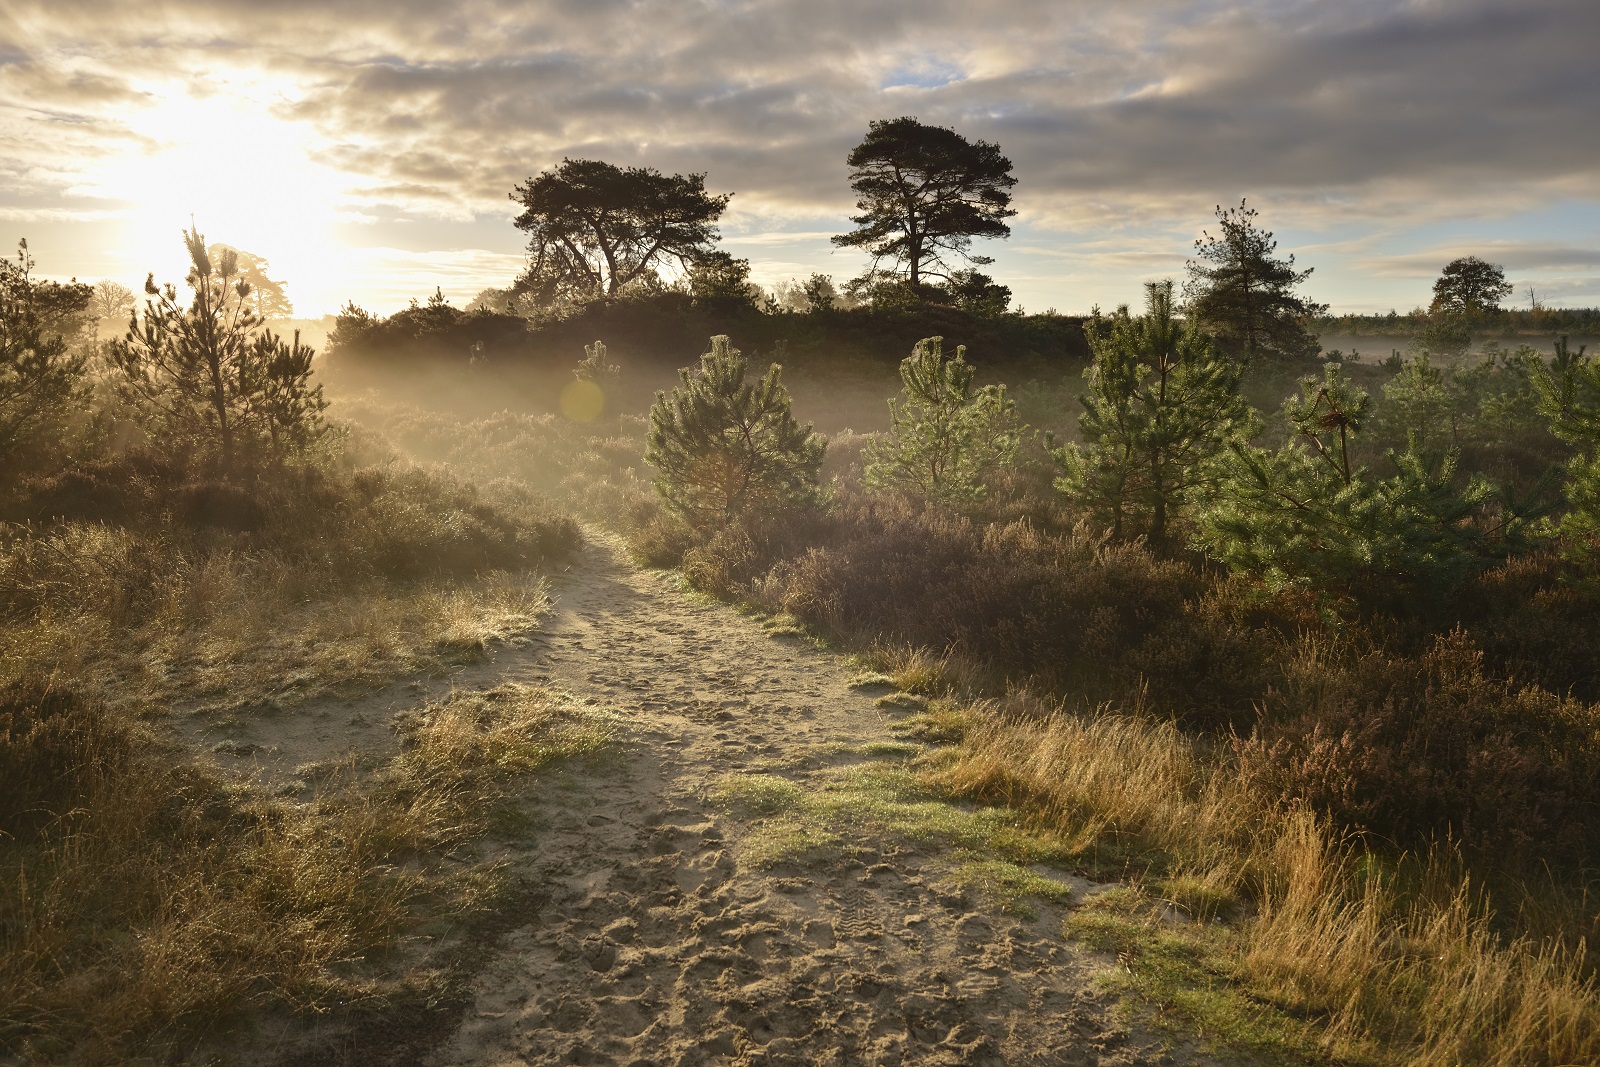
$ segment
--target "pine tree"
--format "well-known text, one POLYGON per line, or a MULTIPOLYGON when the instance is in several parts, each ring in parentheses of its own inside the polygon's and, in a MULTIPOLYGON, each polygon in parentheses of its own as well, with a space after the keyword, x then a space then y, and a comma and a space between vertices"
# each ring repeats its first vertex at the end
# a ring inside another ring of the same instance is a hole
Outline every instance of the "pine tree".
POLYGON ((152 414, 168 444, 196 447, 215 454, 223 470, 232 471, 267 454, 277 459, 310 446, 325 431, 321 415, 326 406, 320 387, 311 385, 313 351, 295 338, 292 345, 266 329, 252 306, 250 285, 240 277, 235 253, 224 246, 214 262, 201 235, 193 228, 184 235, 192 266, 187 281, 194 294, 187 309, 180 304, 175 286, 156 287, 152 276, 145 285, 148 297, 142 318, 135 317, 124 339, 111 344, 108 351, 128 393, 152 414))
POLYGON ((974 366, 965 361, 965 346, 958 346, 953 359, 944 358, 941 336, 920 340, 899 367, 903 386, 901 398, 889 402, 892 424, 890 431, 872 442, 865 453, 864 483, 871 488, 907 490, 932 499, 950 502, 978 500, 987 493, 986 476, 1012 462, 1020 440, 1020 425, 1002 384, 973 389, 974 366))
POLYGON ((1587 354, 1585 345, 1573 351, 1565 335, 1556 342, 1551 360, 1536 358, 1529 367, 1538 396, 1539 411, 1549 420, 1550 431, 1577 451, 1566 464, 1564 493, 1569 511, 1560 520, 1560 528, 1584 545, 1600 538, 1600 362, 1587 354))
POLYGON ((578 381, 592 382, 607 392, 613 391, 620 382, 621 370, 620 366, 609 359, 606 346, 598 340, 591 345, 584 345, 586 356, 574 369, 574 374, 578 381))
POLYGON ((1267 358, 1291 361, 1312 356, 1318 351, 1318 340, 1307 332, 1304 322, 1328 309, 1295 294, 1294 289, 1309 277, 1313 269, 1296 270, 1293 254, 1286 259, 1277 258, 1273 234, 1256 226, 1257 212, 1242 201, 1238 208, 1216 209, 1219 234, 1206 233, 1195 242, 1197 261, 1190 261, 1184 295, 1191 318, 1214 337, 1225 351, 1249 361, 1267 358))
POLYGON ((1413 442, 1404 450, 1388 453, 1397 473, 1381 480, 1351 460, 1352 442, 1365 427, 1370 406, 1368 394, 1351 383, 1338 363, 1329 362, 1322 378, 1303 378, 1300 393, 1285 403, 1284 415, 1293 432, 1292 440, 1274 452, 1234 443, 1227 477, 1214 500, 1198 514, 1199 544, 1232 569, 1261 576, 1271 585, 1297 584, 1355 599, 1440 593, 1489 558, 1495 540, 1507 544, 1528 518, 1512 506, 1488 514, 1496 488, 1480 475, 1458 485, 1456 451, 1428 454, 1413 442))
POLYGON ((669 394, 658 392, 651 410, 645 459, 658 470, 654 485, 668 507, 696 526, 719 525, 746 518, 759 518, 815 503, 826 441, 792 417, 790 396, 780 382, 781 367, 774 363, 758 383, 747 382, 748 362, 725 335, 717 335, 696 370, 680 369, 680 385, 669 394))
POLYGON ((1240 368, 1215 356, 1208 338, 1175 318, 1172 282, 1147 283, 1147 314, 1135 318, 1123 307, 1109 320, 1091 324, 1088 333, 1093 353, 1080 423, 1085 444, 1065 446, 1055 454, 1064 471, 1057 487, 1085 502, 1120 538, 1136 527, 1157 544, 1166 540, 1172 519, 1215 478, 1214 461, 1232 441, 1250 436, 1255 417, 1239 393, 1240 368))
POLYGON ((84 389, 85 355, 70 342, 78 330, 77 319, 90 307, 91 287, 77 283, 62 284, 35 280, 32 273, 34 264, 25 241, 20 241, 16 261, 0 260, 0 458, 10 459, 20 450, 41 443, 50 427, 59 427, 84 389))

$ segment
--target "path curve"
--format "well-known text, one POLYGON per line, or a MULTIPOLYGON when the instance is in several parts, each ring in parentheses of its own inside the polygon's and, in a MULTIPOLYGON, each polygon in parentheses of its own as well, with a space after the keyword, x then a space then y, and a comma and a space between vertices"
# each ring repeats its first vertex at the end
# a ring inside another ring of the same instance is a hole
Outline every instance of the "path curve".
POLYGON ((696 1065, 1064 1065, 1174 1062, 1158 1042, 1130 1031, 1092 981, 1110 963, 1060 939, 1060 908, 1045 907, 1032 923, 1001 915, 947 888, 948 859, 894 840, 865 840, 849 859, 762 869, 736 859, 747 825, 707 800, 718 779, 732 772, 779 774, 803 785, 827 766, 861 758, 861 746, 890 740, 890 714, 848 683, 853 672, 843 660, 800 639, 770 636, 758 621, 680 590, 673 575, 633 568, 617 540, 592 531, 572 567, 552 580, 555 607, 529 648, 497 658, 498 681, 545 682, 620 712, 631 725, 621 756, 598 767, 573 765, 543 777, 529 803, 543 823, 511 865, 528 884, 547 888, 542 905, 520 917, 473 982, 474 1004, 429 1062, 438 1067, 568 1063, 664 1067, 696 1065))

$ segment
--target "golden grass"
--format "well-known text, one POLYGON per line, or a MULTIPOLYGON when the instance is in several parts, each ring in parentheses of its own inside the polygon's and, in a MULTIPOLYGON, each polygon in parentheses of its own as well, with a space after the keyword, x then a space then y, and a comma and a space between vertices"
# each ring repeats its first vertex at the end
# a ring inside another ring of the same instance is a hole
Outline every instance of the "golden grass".
POLYGON ((1209 939, 1203 948, 1241 990, 1289 1015, 1309 1017, 1315 1045, 1334 1058, 1428 1065, 1565 1065, 1600 1062, 1600 996, 1581 941, 1574 946, 1497 932, 1494 918, 1450 849, 1388 863, 1354 843, 1338 840, 1322 822, 1304 810, 1260 802, 1227 759, 1166 723, 1113 714, 1017 716, 992 708, 971 725, 958 745, 925 772, 937 788, 1015 809, 1101 873, 1117 873, 1139 887, 1153 909, 1169 901, 1200 917, 1226 912, 1237 899, 1252 904, 1233 937, 1209 939))
POLYGON ((357 592, 318 593, 300 569, 269 553, 246 556, 224 551, 191 562, 175 556, 173 572, 151 577, 138 610, 124 605, 141 564, 128 559, 130 544, 140 540, 125 531, 97 525, 70 524, 24 549, 62 556, 62 572, 85 574, 82 592, 56 591, 53 579, 39 596, 40 610, 31 619, 0 628, 0 679, 64 677, 119 704, 150 706, 186 702, 225 707, 265 704, 288 705, 331 692, 350 692, 382 684, 399 675, 438 672, 448 665, 481 658, 490 642, 511 640, 534 626, 550 605, 544 579, 527 573, 492 572, 472 579, 399 585, 371 582, 357 592))
MULTIPOLYGON (((0 909, 0 1047, 29 1062, 124 1063, 140 1055, 177 1059, 205 1036, 226 1029, 256 1007, 274 1004, 307 1013, 349 1012, 437 994, 441 976, 416 967, 401 942, 493 903, 493 868, 480 862, 444 864, 443 853, 473 861, 464 848, 487 832, 494 807, 514 797, 516 780, 560 760, 595 751, 616 736, 616 720, 548 690, 514 686, 478 693, 457 693, 404 724, 404 752, 369 776, 341 767, 313 802, 301 806, 272 801, 215 780, 145 736, 133 735, 133 754, 86 783, 73 811, 36 834, 5 842, 0 909)), ((88 737, 112 743, 135 728, 104 710, 87 713, 88 737)), ((102 762, 85 750, 77 754, 86 766, 102 762)))

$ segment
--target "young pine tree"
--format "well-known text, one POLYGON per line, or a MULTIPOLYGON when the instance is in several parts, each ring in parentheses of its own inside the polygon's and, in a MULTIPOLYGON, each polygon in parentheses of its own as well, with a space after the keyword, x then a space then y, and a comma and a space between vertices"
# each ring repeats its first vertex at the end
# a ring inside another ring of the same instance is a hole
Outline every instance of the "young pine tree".
POLYGON ((609 359, 606 346, 599 339, 591 345, 584 345, 586 356, 574 369, 576 380, 594 383, 607 393, 611 393, 620 382, 621 367, 609 359))
POLYGON ((1209 338, 1175 318, 1172 282, 1147 283, 1147 314, 1133 318, 1125 307, 1088 329, 1094 359, 1087 371, 1088 392, 1081 396, 1084 445, 1067 445, 1055 453, 1063 471, 1057 487, 1085 502, 1119 538, 1140 531, 1156 544, 1166 541, 1172 521, 1215 478, 1215 460, 1233 441, 1245 439, 1254 431, 1255 416, 1239 393, 1240 367, 1215 356, 1209 338))
POLYGON ((744 518, 761 518, 815 502, 826 441, 792 417, 790 396, 780 382, 781 367, 775 362, 759 382, 747 383, 748 362, 723 334, 712 338, 712 350, 702 355, 699 369, 681 369, 680 384, 670 395, 659 391, 651 410, 645 459, 658 470, 654 485, 669 508, 697 527, 720 525, 744 518))
POLYGON ((964 361, 965 346, 958 346, 954 358, 945 359, 941 336, 919 340, 911 355, 901 362, 902 396, 889 401, 892 423, 890 432, 873 440, 865 452, 864 482, 869 488, 906 490, 935 500, 953 502, 978 500, 988 491, 984 478, 1012 462, 1021 436, 1014 403, 1007 398, 1003 384, 973 389, 974 366, 964 361))
POLYGON ((224 247, 214 262, 201 235, 192 228, 184 237, 192 265, 187 281, 194 294, 187 309, 179 303, 175 286, 157 287, 152 278, 145 283, 148 297, 142 318, 135 316, 124 339, 111 344, 108 350, 128 392, 153 415, 159 432, 169 444, 196 447, 215 456, 224 472, 269 455, 277 459, 306 447, 323 434, 321 387, 311 385, 313 351, 296 337, 292 346, 265 329, 250 300, 251 286, 240 278, 235 252, 224 247))
POLYGON ((1600 537, 1600 364, 1581 346, 1574 352, 1564 336, 1556 344, 1552 359, 1535 358, 1529 368, 1537 391, 1539 411, 1549 420, 1550 431, 1577 451, 1567 463, 1564 491, 1568 509, 1559 527, 1581 545, 1590 545, 1600 537))
POLYGON ((1370 397, 1350 381, 1339 364, 1329 362, 1322 378, 1302 378, 1300 394, 1287 400, 1283 411, 1293 439, 1274 452, 1233 444, 1227 477, 1213 502, 1198 514, 1199 544, 1232 569, 1261 576, 1272 585, 1299 584, 1354 600, 1443 592, 1486 558, 1491 537, 1510 538, 1525 517, 1508 507, 1492 520, 1485 511, 1496 491, 1482 476, 1457 485, 1457 452, 1427 455, 1414 442, 1405 450, 1388 453, 1397 473, 1380 479, 1352 460, 1353 442, 1367 425, 1370 397))

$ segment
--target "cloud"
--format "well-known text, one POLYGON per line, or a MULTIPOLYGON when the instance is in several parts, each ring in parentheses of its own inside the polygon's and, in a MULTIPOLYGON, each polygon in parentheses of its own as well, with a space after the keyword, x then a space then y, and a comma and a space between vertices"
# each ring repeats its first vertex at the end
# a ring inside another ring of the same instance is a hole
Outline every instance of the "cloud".
MULTIPOLYGON (((282 0, 249 4, 172 0, 152 10, 99 0, 13 3, 0 19, 0 168, 0 207, 100 211, 104 205, 75 203, 72 189, 142 136, 133 118, 161 92, 230 94, 304 130, 317 163, 348 175, 338 212, 372 219, 510 217, 510 187, 568 155, 705 173, 712 191, 734 191, 739 230, 840 227, 852 206, 843 159, 871 119, 909 113, 1000 144, 1017 165, 1019 222, 1073 233, 1183 235, 1167 254, 1180 256, 1214 204, 1247 195, 1301 228, 1398 227, 1428 219, 1503 216, 1567 200, 1600 201, 1600 141, 1590 135, 1600 96, 1592 44, 1600 38, 1600 4, 1580 0, 1342 0, 1338 3, 1049 0, 864 4, 856 0, 553 0, 543 3, 282 0)), ((1140 258, 1156 249, 1119 252, 1118 269, 1141 272, 1140 258)))
POLYGON ((1369 257, 1361 265, 1377 273, 1394 277, 1435 277, 1445 264, 1459 257, 1475 255, 1512 271, 1535 272, 1559 272, 1600 268, 1600 248, 1586 248, 1557 243, 1490 241, 1437 246, 1424 251, 1398 255, 1369 257))

